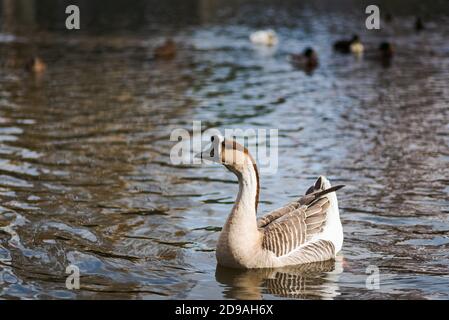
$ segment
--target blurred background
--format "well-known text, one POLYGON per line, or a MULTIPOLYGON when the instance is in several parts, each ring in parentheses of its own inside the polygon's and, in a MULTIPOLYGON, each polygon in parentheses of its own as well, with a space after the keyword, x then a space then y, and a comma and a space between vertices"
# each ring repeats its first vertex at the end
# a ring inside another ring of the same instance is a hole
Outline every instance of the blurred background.
POLYGON ((0 298, 171 299, 273 298, 344 299, 449 299, 449 290, 449 58, 449 3, 445 1, 377 1, 381 14, 381 30, 365 29, 365 8, 371 1, 240 1, 210 0, 166 1, 115 1, 1 0, 0 15, 0 298), (320 173, 328 176, 332 183, 347 185, 338 193, 345 236, 343 251, 335 261, 296 268, 239 272, 216 268, 215 243, 239 189, 235 177, 219 166, 174 166, 170 161, 170 133, 177 128, 192 129, 192 120, 201 120, 205 128, 279 128, 279 167, 276 175, 262 175, 259 216, 303 194, 320 173), (332 49, 334 41, 350 38, 357 33, 366 49, 364 55, 340 54, 332 49), (291 63, 291 54, 301 54, 306 47, 314 48, 320 64, 309 71, 291 63), (249 34, 260 29, 274 29, 280 42, 274 46, 252 45, 249 34), (81 30, 67 30, 65 8, 72 3, 80 7, 81 30), (80 267, 81 290, 67 290, 65 269, 70 263, 80 267), (367 266, 378 266, 380 273, 380 289, 370 291, 366 286, 367 266), (379 44, 386 41, 394 46, 394 57, 386 62, 377 58, 379 44), (424 28, 415 27, 419 17, 424 28))

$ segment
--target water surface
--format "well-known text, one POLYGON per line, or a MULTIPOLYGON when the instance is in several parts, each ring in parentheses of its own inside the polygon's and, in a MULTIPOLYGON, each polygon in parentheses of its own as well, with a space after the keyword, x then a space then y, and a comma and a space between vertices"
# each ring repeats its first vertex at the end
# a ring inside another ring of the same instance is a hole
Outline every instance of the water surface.
POLYGON ((3 1, 0 43, 0 298, 173 299, 272 299, 375 299, 386 298, 449 299, 449 232, 449 7, 438 0, 424 8, 420 2, 389 1, 394 22, 382 24, 382 31, 364 30, 364 5, 357 1, 344 1, 338 6, 329 1, 282 2, 276 5, 265 2, 188 1, 188 5, 159 5, 137 0, 134 8, 112 0, 108 8, 80 1, 85 20, 79 33, 63 31, 64 0, 57 7, 44 0, 31 11, 8 12, 10 1, 3 1), (170 133, 177 128, 192 129, 192 120, 201 120, 205 128, 279 128, 279 167, 276 175, 263 175, 259 216, 303 194, 320 173, 328 176, 332 183, 347 185, 338 193, 345 238, 343 249, 335 261, 278 270, 235 271, 215 267, 215 243, 238 190, 235 177, 220 166, 174 166, 170 161, 170 133), (365 57, 342 56, 331 52, 332 41, 358 32, 369 49, 386 39, 393 42, 398 50, 390 68, 365 57), (311 44, 319 53, 320 67, 310 75, 294 68, 288 61, 288 54, 298 52, 311 44), (270 50, 254 47, 247 39, 251 31, 267 27, 275 28, 280 38, 279 47, 270 50), (180 47, 174 60, 160 61, 151 59, 153 49, 168 36, 173 37, 180 47), (72 263, 81 268, 81 290, 68 291, 65 286, 65 268, 72 263), (21 66, 32 55, 40 55, 49 66, 41 76, 26 73, 21 66), (377 266, 381 273, 379 290, 366 289, 367 266, 377 266), (412 29, 415 12, 423 13, 428 29, 418 34, 412 29))

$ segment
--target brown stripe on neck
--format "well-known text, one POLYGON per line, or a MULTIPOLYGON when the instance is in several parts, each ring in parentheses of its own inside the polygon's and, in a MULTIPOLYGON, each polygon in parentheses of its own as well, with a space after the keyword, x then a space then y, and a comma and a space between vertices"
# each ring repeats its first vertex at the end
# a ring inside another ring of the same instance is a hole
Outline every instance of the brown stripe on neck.
POLYGON ((256 184, 255 208, 256 214, 257 212, 259 200, 260 188, 260 183, 259 174, 256 162, 249 152, 247 148, 238 143, 234 140, 231 141, 225 140, 222 143, 222 148, 224 148, 236 150, 240 151, 247 155, 250 159, 253 165, 254 170, 255 172, 257 186, 256 184))
MULTIPOLYGON (((256 191, 255 204, 255 210, 257 214, 257 212, 259 200, 260 185, 259 180, 259 175, 257 166, 253 159, 250 159, 253 161, 253 165, 256 177, 257 187, 256 191)), ((249 154, 248 155, 251 157, 249 154)))

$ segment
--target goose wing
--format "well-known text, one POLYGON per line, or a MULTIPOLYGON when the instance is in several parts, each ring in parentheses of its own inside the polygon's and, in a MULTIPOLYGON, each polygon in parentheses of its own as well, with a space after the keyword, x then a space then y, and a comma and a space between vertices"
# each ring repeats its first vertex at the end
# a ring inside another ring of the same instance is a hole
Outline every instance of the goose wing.
POLYGON ((327 196, 319 199, 309 206, 304 205, 286 214, 272 222, 263 229, 263 236, 262 247, 267 250, 271 251, 277 256, 283 256, 291 252, 311 239, 315 235, 321 232, 325 224, 327 216, 327 210, 330 204, 327 196))
POLYGON ((259 220, 259 225, 263 234, 262 247, 274 253, 277 257, 287 255, 308 241, 315 235, 322 231, 327 219, 327 212, 330 205, 330 202, 326 194, 337 190, 344 186, 336 186, 323 190, 323 186, 319 178, 317 183, 309 189, 306 195, 282 208, 271 213, 259 220))

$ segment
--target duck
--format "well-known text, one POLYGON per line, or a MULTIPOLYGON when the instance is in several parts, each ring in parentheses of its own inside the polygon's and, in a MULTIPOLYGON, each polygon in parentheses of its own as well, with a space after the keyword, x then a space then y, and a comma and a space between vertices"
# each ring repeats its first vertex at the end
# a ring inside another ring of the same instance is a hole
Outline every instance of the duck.
POLYGON ((415 29, 418 33, 419 32, 425 29, 424 23, 423 22, 421 18, 419 17, 417 17, 415 21, 415 29))
POLYGON ((154 53, 154 57, 157 59, 170 59, 175 57, 176 53, 176 46, 175 42, 171 39, 166 39, 164 43, 161 45, 155 48, 154 53))
POLYGON ((386 41, 380 43, 377 49, 378 50, 371 51, 367 51, 367 54, 363 57, 369 60, 379 62, 385 67, 389 67, 394 56, 394 46, 390 42, 386 41))
POLYGON ((29 72, 36 74, 42 74, 46 69, 46 65, 43 60, 39 57, 32 57, 25 65, 25 69, 29 72))
POLYGON ((339 214, 338 201, 335 193, 344 185, 331 186, 330 182, 325 176, 319 176, 315 183, 309 187, 306 193, 282 207, 269 213, 258 219, 256 216, 258 208, 260 186, 258 168, 254 159, 245 147, 234 140, 215 135, 211 137, 210 147, 199 154, 196 157, 220 164, 236 175, 239 183, 239 191, 233 207, 221 231, 216 248, 216 257, 218 266, 239 269, 276 268, 335 259, 337 253, 341 250, 343 241, 343 230, 339 214))
POLYGON ((381 60, 382 59, 390 59, 393 57, 394 53, 394 49, 393 45, 389 42, 385 42, 387 41, 383 42, 379 45, 378 50, 380 53, 381 60))
POLYGON ((277 35, 274 30, 270 29, 266 29, 268 30, 261 30, 254 32, 250 35, 250 39, 252 43, 259 45, 273 46, 277 44, 278 43, 278 39, 277 35))
POLYGON ((393 45, 389 42, 383 42, 379 45, 378 49, 379 55, 378 59, 384 67, 389 67, 391 64, 392 59, 394 55, 394 49, 393 45))
POLYGON ((364 49, 364 47, 360 40, 360 37, 357 35, 353 35, 353 37, 349 40, 340 40, 335 42, 334 45, 334 50, 343 53, 347 54, 348 53, 359 54, 363 53, 364 49))
POLYGON ((291 63, 296 67, 300 69, 304 70, 308 72, 313 70, 314 69, 318 66, 318 56, 316 52, 313 48, 309 47, 308 47, 300 54, 292 54, 290 57, 291 63))

